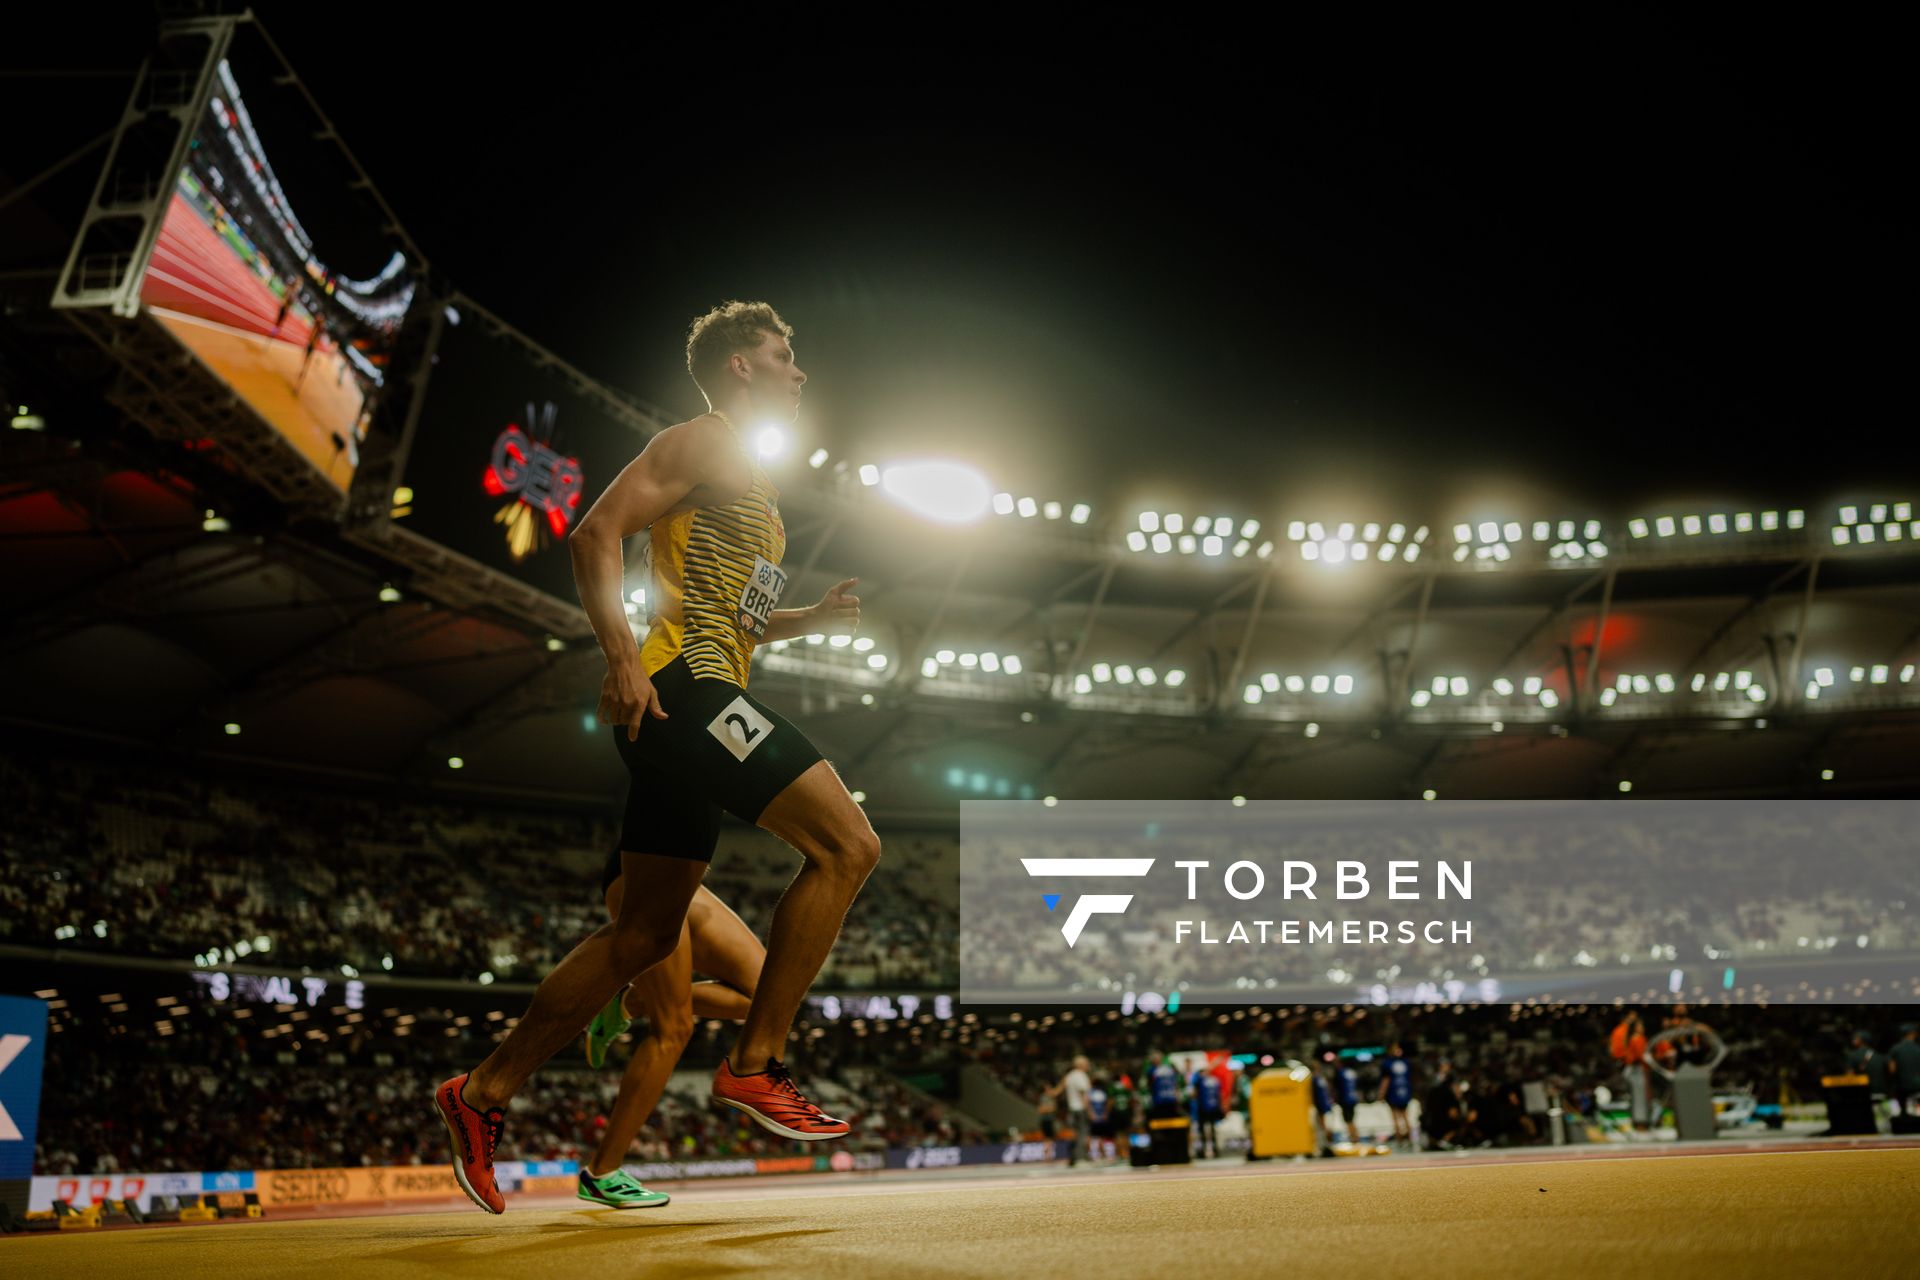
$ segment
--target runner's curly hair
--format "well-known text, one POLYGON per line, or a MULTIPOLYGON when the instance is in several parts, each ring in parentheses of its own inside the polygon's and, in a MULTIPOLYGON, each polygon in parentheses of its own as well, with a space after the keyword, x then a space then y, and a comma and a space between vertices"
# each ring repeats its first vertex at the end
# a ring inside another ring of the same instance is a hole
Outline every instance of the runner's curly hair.
POLYGON ((733 354, 751 350, 763 342, 763 333, 772 332, 790 341, 794 332, 771 306, 763 302, 744 302, 735 300, 727 302, 691 322, 686 350, 688 371, 702 391, 711 395, 733 354))

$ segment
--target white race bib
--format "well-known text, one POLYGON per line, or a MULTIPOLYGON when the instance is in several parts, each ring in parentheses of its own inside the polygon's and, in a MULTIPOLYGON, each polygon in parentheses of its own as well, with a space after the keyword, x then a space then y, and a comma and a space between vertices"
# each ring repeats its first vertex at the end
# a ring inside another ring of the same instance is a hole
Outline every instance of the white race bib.
POLYGON ((736 603, 736 622, 742 632, 755 638, 763 637, 787 579, 786 573, 762 557, 756 556, 754 570, 736 603))
POLYGON ((723 744, 738 760, 743 761, 761 744, 774 728, 773 724, 758 712, 742 695, 736 698, 709 723, 708 732, 723 744))

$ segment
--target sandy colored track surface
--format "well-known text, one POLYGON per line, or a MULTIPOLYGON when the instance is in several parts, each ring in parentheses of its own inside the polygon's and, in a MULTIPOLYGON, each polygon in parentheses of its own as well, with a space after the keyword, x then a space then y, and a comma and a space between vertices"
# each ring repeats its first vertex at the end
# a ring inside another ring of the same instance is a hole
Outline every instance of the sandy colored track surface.
POLYGON ((507 1277, 811 1275, 862 1277, 1221 1275, 1400 1273, 1433 1278, 1491 1274, 1618 1277, 1625 1275, 1912 1277, 1920 1244, 1920 1150, 1905 1149, 1364 1169, 1328 1176, 1240 1176, 952 1186, 924 1193, 752 1198, 686 1195, 662 1210, 522 1209, 491 1219, 477 1211, 119 1231, 0 1240, 0 1271, 12 1276, 328 1276, 331 1280, 478 1275, 507 1277))

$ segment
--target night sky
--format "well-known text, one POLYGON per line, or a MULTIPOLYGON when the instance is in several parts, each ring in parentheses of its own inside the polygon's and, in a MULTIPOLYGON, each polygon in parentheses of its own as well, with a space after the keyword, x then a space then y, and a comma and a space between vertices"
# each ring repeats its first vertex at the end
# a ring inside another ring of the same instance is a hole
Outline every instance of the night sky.
POLYGON ((681 363, 687 320, 725 297, 764 298, 785 313, 810 382, 800 441, 865 461, 928 453, 969 458, 1014 492, 1115 506, 1434 520, 1493 507, 1516 517, 1645 513, 1671 503, 1821 504, 1838 497, 1920 497, 1905 397, 1896 394, 1912 275, 1891 50, 1822 50, 1798 32, 1750 49, 1659 33, 1480 44, 1469 33, 1386 48, 1354 38, 1252 36, 1207 49, 1155 28, 1104 29, 1096 44, 993 29, 886 50, 828 52, 744 15, 681 34, 651 23, 615 30, 583 17, 542 32, 525 16, 447 28, 438 8, 266 6, 265 23, 441 275, 596 376, 687 416, 703 406, 681 363))

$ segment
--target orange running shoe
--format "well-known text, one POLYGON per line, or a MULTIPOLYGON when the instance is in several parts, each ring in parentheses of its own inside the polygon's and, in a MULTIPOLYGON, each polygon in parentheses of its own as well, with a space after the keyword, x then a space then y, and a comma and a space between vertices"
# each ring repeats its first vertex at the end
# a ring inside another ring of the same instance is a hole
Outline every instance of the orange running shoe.
POLYGON ((712 1099, 746 1114, 766 1129, 781 1136, 802 1141, 814 1141, 845 1137, 850 1131, 849 1123, 826 1115, 799 1091, 788 1069, 779 1060, 769 1059, 764 1073, 736 1074, 725 1059, 717 1069, 712 1090, 712 1099))
POLYGON ((497 1186, 493 1168, 493 1155, 504 1128, 504 1112, 496 1108, 483 1112, 465 1102, 463 1092, 469 1073, 447 1080, 436 1090, 435 1102, 449 1133, 453 1159, 453 1171, 462 1190, 480 1207, 496 1215, 505 1212, 504 1199, 497 1186))

